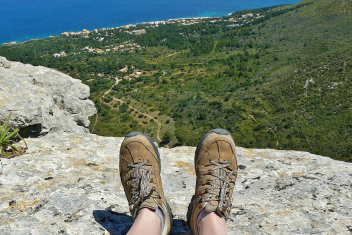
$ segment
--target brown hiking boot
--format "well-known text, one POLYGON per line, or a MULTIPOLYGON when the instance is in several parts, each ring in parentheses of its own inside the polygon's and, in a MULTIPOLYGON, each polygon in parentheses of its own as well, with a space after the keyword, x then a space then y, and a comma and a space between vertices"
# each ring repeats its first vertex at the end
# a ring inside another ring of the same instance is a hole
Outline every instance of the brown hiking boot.
POLYGON ((164 195, 160 173, 161 168, 160 161, 160 156, 156 146, 150 138, 142 133, 138 132, 130 132, 125 138, 121 145, 119 166, 121 179, 133 219, 137 218, 138 211, 144 208, 148 208, 154 211, 158 208, 163 212, 164 220, 164 227, 161 235, 166 235, 170 230, 172 223, 172 216, 170 208, 167 203, 164 195))
POLYGON ((204 208, 207 212, 214 212, 225 219, 225 222, 229 217, 232 204, 231 200, 237 174, 237 162, 235 144, 230 134, 226 131, 222 129, 215 129, 205 134, 200 141, 197 147, 195 155, 195 168, 197 177, 195 193, 188 208, 187 217, 187 222, 193 234, 197 235, 199 234, 197 221, 198 220, 198 216, 204 208))

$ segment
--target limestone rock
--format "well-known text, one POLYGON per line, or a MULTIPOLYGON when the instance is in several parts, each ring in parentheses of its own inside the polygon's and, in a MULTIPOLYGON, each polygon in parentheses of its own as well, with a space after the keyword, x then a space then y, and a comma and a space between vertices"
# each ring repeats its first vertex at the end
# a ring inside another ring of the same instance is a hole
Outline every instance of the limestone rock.
POLYGON ((0 68, 6 68, 6 69, 11 67, 11 62, 9 61, 4 57, 1 57, 0 55, 0 68))
POLYGON ((20 133, 26 135, 28 134, 39 135, 53 131, 61 131, 75 133, 87 133, 89 122, 88 117, 95 114, 96 110, 92 101, 88 100, 90 93, 89 87, 83 84, 78 80, 55 70, 39 66, 34 66, 13 61, 10 69, 0 69, 0 121, 5 121, 9 114, 12 113, 10 125, 20 128, 20 133))
MULTIPOLYGON (((0 230, 2 234, 125 234, 133 223, 129 213, 128 204, 120 181, 118 165, 119 149, 123 138, 101 137, 90 134, 59 134, 51 133, 43 137, 32 139, 26 139, 29 149, 27 154, 11 159, 2 159, 3 173, 0 177, 0 230)), ((239 174, 234 191, 233 200, 233 209, 227 224, 228 234, 350 234, 352 230, 352 164, 338 161, 304 152, 249 149, 237 147, 239 174)), ((194 158, 195 147, 178 147, 173 149, 159 148, 162 161, 162 178, 164 191, 175 216, 175 222, 170 234, 190 234, 186 221, 187 206, 194 192, 195 185, 194 158)))

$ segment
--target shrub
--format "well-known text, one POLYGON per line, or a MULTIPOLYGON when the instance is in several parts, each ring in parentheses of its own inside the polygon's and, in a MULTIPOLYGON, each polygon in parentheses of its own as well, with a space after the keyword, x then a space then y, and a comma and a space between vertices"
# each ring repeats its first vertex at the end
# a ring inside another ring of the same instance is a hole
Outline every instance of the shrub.
POLYGON ((18 133, 19 130, 9 126, 8 124, 11 116, 11 114, 10 114, 7 119, 1 127, 0 125, 0 157, 6 156, 4 157, 6 157, 10 156, 11 157, 15 155, 23 154, 28 148, 27 144, 26 143, 18 133), (12 142, 11 138, 15 138, 16 136, 23 140, 26 145, 26 147, 22 149, 16 148, 13 144, 13 140, 12 142), (6 153, 10 152, 10 155, 6 153))
POLYGON ((169 143, 170 142, 172 138, 172 134, 168 131, 166 131, 163 137, 163 141, 161 141, 165 144, 169 143))

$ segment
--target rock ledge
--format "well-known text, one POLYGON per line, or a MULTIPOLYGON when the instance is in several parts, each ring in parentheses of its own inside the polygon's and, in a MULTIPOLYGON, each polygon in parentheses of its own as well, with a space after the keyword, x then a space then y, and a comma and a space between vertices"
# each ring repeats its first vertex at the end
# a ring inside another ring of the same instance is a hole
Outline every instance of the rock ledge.
MULTIPOLYGON (((88 134, 53 133, 40 138, 28 139, 29 149, 28 154, 12 159, 2 159, 3 173, 0 177, 0 231, 5 234, 126 234, 132 222, 127 203, 119 177, 118 160, 120 146, 123 138, 104 137, 88 134)), ((226 227, 229 234, 352 234, 352 164, 338 161, 304 152, 246 149, 238 147, 239 174, 233 196, 233 209, 226 227)), ((188 204, 194 191, 195 177, 193 162, 195 147, 178 147, 172 149, 160 148, 162 163, 162 178, 165 193, 175 216, 175 223, 170 234, 191 234, 186 224, 186 213, 188 204)))
POLYGON ((89 124, 88 117, 95 114, 96 110, 92 101, 88 100, 90 93, 89 87, 81 83, 81 81, 73 78, 58 71, 40 66, 34 66, 17 62, 8 62, 4 57, 0 57, 0 62, 5 64, 2 68, 0 65, 0 121, 4 121, 10 113, 12 113, 10 125, 20 129, 20 133, 25 136, 29 135, 34 136, 42 135, 54 131, 63 131, 71 133, 87 133, 89 124))

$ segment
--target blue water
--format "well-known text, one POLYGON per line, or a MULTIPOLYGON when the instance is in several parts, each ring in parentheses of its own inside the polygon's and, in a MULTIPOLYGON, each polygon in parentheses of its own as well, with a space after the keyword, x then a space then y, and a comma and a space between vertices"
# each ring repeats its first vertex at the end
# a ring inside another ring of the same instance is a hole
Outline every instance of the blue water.
POLYGON ((235 11, 246 9, 277 5, 282 4, 291 4, 299 2, 299 0, 0 0, 0 14, 2 23, 0 27, 0 44, 11 42, 20 42, 32 39, 42 38, 57 35, 65 31, 80 31, 84 28, 89 30, 120 26, 128 24, 189 17, 223 16, 235 11))

